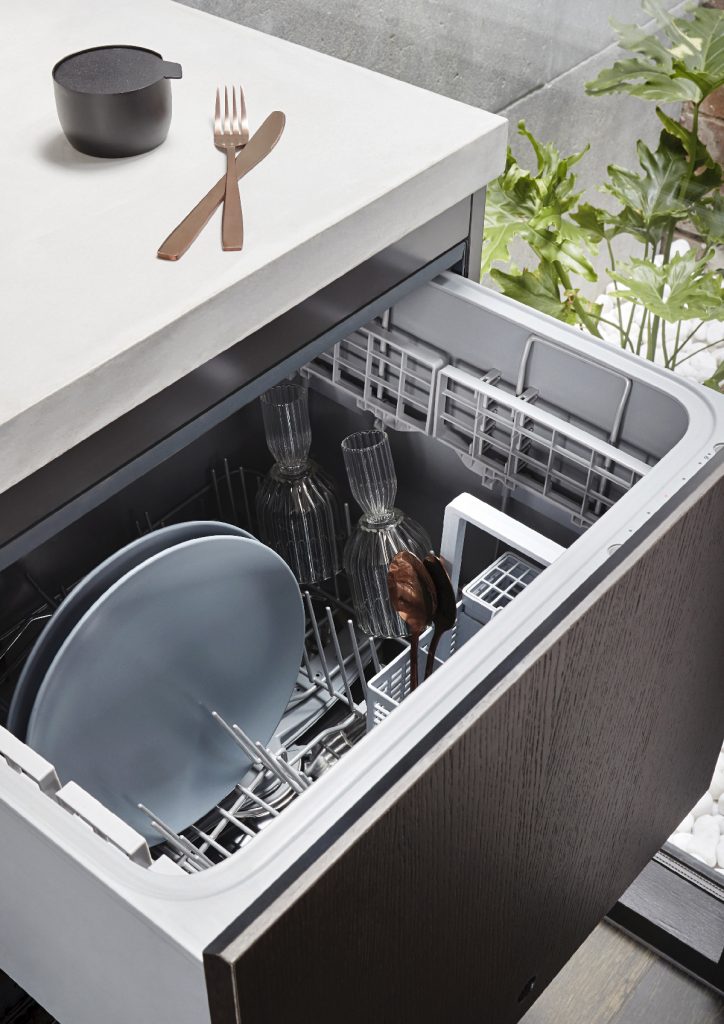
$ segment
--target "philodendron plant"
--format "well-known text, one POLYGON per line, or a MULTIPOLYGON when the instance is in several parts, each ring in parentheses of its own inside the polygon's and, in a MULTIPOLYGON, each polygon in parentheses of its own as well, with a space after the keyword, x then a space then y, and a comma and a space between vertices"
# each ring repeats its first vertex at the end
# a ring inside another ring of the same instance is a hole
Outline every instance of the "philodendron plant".
POLYGON ((657 35, 635 26, 615 25, 621 47, 632 54, 599 74, 586 88, 591 96, 621 91, 654 102, 684 101, 691 105, 690 127, 685 127, 656 106, 662 129, 655 151, 640 141, 637 147, 639 166, 635 171, 611 165, 602 188, 618 202, 613 212, 579 201, 572 169, 587 150, 563 157, 553 145, 538 142, 521 121, 518 131, 530 141, 536 157, 536 171, 524 170, 509 150, 505 171, 489 188, 481 277, 489 273, 504 293, 597 335, 614 340, 627 349, 676 370, 692 359, 709 387, 724 387, 724 279, 714 263, 716 247, 724 244, 724 198, 720 190, 724 174, 699 137, 699 111, 704 100, 724 84, 724 11, 699 8, 683 18, 672 18, 655 0, 642 0, 645 13, 657 20, 657 35), (610 283, 598 302, 585 299, 575 279, 598 280, 591 259, 601 245, 606 247, 610 283), (536 261, 532 267, 519 268, 510 261, 510 246, 515 238, 526 242, 536 261), (622 261, 615 258, 615 238, 628 235, 638 248, 638 255, 622 261), (701 241, 690 243, 675 239, 679 229, 693 225, 701 241), (508 265, 503 269, 492 265, 501 261, 508 265))

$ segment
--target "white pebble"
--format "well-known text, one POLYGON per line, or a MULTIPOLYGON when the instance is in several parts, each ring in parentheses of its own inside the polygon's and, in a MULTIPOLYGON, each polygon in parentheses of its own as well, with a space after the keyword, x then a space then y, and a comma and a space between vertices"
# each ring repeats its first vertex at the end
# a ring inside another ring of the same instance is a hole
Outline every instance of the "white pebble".
POLYGON ((716 850, 716 854, 717 864, 720 868, 724 868, 724 839, 720 839, 717 845, 716 850))
POLYGON ((709 787, 709 793, 713 800, 718 800, 724 793, 724 765, 720 765, 718 764, 709 787))
POLYGON ((694 837, 688 833, 677 833, 669 838, 669 842, 673 845, 686 852, 689 852, 694 841, 694 837))
POLYGON ((670 249, 670 255, 675 255, 684 254, 689 251, 690 245, 685 239, 677 239, 672 242, 670 249))
POLYGON ((700 799, 691 811, 695 819, 703 815, 711 815, 714 811, 714 801, 710 794, 707 791, 700 799))
POLYGON ((676 833, 691 833, 694 823, 694 818, 692 814, 688 814, 679 825, 676 829, 676 833))
POLYGON ((688 852, 694 857, 701 860, 710 867, 715 867, 717 862, 717 841, 709 836, 703 835, 693 835, 691 843, 688 852))
POLYGON ((724 796, 721 796, 718 801, 718 814, 722 817, 724 817, 724 796))
POLYGON ((713 320, 704 324, 697 333, 696 337, 711 344, 715 343, 720 339, 724 339, 724 325, 721 321, 713 320))
POLYGON ((693 825, 692 831, 695 836, 702 836, 718 838, 720 832, 718 816, 707 814, 701 816, 696 819, 693 825))

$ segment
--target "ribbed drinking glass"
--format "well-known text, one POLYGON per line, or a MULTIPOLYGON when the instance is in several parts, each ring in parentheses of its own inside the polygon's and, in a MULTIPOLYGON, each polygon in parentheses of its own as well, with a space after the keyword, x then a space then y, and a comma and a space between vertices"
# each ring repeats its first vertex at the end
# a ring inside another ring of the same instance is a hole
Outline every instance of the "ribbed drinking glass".
POLYGON ((431 549, 430 539, 421 525, 394 506, 397 487, 397 479, 387 434, 377 429, 349 435, 342 443, 342 451, 352 493, 363 513, 345 546, 343 562, 349 581, 357 624, 367 635, 390 638, 408 636, 407 627, 391 606, 387 586, 387 570, 392 559, 400 550, 409 550, 422 559, 431 549))
POLYGON ((260 539, 274 549, 288 563, 301 585, 315 584, 332 577, 340 570, 339 546, 340 530, 339 504, 332 481, 309 457, 311 441, 307 388, 303 384, 291 382, 275 386, 260 397, 267 444, 276 461, 260 486, 256 496, 256 513, 260 539))

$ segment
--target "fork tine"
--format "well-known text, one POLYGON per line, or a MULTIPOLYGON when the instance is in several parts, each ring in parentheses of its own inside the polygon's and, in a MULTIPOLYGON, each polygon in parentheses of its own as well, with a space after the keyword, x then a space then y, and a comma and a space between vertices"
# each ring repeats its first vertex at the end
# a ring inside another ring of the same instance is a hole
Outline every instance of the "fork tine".
POLYGON ((222 129, 221 120, 220 93, 220 90, 217 86, 216 95, 214 123, 214 129, 216 133, 221 133, 222 129))
POLYGON ((239 96, 240 118, 240 125, 239 129, 242 134, 248 133, 248 129, 247 114, 244 94, 242 86, 239 84, 239 96))
POLYGON ((240 132, 239 121, 237 111, 237 107, 236 90, 233 86, 231 91, 232 97, 232 130, 235 134, 240 132))
POLYGON ((225 87, 225 102, 224 125, 224 129, 227 134, 231 132, 228 89, 229 88, 225 87))

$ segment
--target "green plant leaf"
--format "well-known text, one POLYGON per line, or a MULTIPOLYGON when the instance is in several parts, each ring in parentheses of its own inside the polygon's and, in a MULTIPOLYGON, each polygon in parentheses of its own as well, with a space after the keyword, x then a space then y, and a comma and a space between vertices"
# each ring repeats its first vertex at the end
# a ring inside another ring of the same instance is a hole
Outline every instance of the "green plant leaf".
POLYGON ((691 144, 693 152, 699 161, 690 175, 685 146, 680 136, 675 136, 664 130, 661 134, 657 150, 652 152, 641 140, 637 145, 641 174, 612 164, 608 168, 609 180, 603 188, 617 198, 624 208, 618 215, 618 227, 642 238, 658 241, 673 223, 687 218, 706 195, 721 184, 721 168, 713 161, 705 147, 691 144))
POLYGON ((724 83, 724 11, 697 7, 686 17, 673 18, 656 0, 643 0, 643 10, 656 21, 657 31, 662 31, 666 38, 666 43, 656 34, 634 25, 612 24, 617 33, 620 46, 635 55, 613 63, 613 67, 602 70, 596 79, 586 84, 586 90, 590 95, 623 92, 645 99, 670 102, 681 101, 699 102, 724 83))
POLYGON ((509 246, 518 233, 518 225, 514 222, 506 223, 486 223, 480 275, 481 281, 490 271, 493 263, 500 261, 507 261, 509 257, 509 246))
POLYGON ((673 76, 673 63, 664 68, 660 68, 644 59, 635 57, 615 62, 612 67, 602 70, 596 79, 585 84, 585 89, 588 94, 594 96, 615 93, 626 93, 646 100, 666 102, 697 102, 701 97, 701 91, 693 82, 673 76))
POLYGON ((648 260, 632 259, 626 264, 621 264, 616 272, 611 271, 611 276, 621 287, 614 293, 621 298, 642 304, 650 313, 672 323, 689 319, 712 320, 724 320, 724 278, 718 273, 708 269, 713 254, 711 250, 698 260, 694 251, 690 250, 685 253, 675 255, 668 263, 658 266, 648 260))
POLYGON ((686 18, 673 18, 657 0, 643 0, 643 9, 655 18, 673 44, 670 49, 673 59, 675 73, 696 83, 704 98, 724 83, 724 12, 713 8, 695 7, 686 18))
POLYGON ((692 219, 697 229, 706 243, 713 246, 724 245, 724 194, 717 192, 709 201, 698 205, 692 215, 692 219))
POLYGON ((504 294, 555 318, 571 324, 577 323, 577 317, 569 302, 562 299, 558 285, 551 277, 550 272, 546 269, 541 272, 540 269, 535 271, 524 270, 510 274, 494 268, 491 275, 504 294))
MULTIPOLYGON (((689 160, 694 162, 696 167, 712 169, 718 167, 717 163, 697 134, 667 115, 661 108, 657 106, 656 113, 667 134, 679 140, 689 160)), ((673 142, 669 142, 669 146, 674 146, 673 142)))
POLYGON ((593 281, 597 278, 589 258, 592 242, 590 234, 581 228, 569 215, 581 195, 575 191, 575 176, 570 170, 581 158, 586 150, 563 157, 553 144, 539 142, 526 128, 521 121, 517 130, 530 142, 536 157, 536 171, 524 169, 509 150, 504 173, 489 187, 486 206, 486 221, 481 271, 481 277, 490 272, 494 263, 508 260, 510 243, 517 237, 526 243, 542 262, 558 260, 568 271, 579 274, 593 281))
POLYGON ((720 393, 724 390, 724 360, 722 360, 714 374, 709 378, 703 382, 704 386, 710 387, 720 393))

